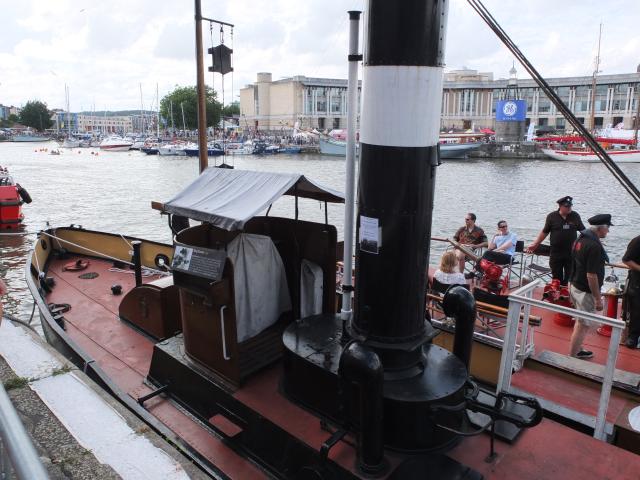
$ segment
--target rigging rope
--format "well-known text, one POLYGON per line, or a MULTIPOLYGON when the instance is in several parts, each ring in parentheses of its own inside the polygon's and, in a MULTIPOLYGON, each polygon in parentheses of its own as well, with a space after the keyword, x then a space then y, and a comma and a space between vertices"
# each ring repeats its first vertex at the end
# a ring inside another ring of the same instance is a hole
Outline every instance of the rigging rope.
POLYGON ((497 22, 480 0, 467 0, 471 7, 476 11, 489 27, 513 54, 532 77, 556 107, 585 140, 587 144, 605 166, 638 204, 640 205, 640 191, 609 156, 604 149, 592 136, 544 79, 497 22))

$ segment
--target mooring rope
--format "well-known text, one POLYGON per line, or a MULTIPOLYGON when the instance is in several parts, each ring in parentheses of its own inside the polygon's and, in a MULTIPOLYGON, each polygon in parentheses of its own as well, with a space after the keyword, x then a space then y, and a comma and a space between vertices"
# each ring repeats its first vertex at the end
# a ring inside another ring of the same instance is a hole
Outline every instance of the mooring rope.
MULTIPOLYGON (((130 266, 135 265, 131 262, 115 257, 106 254, 72 242, 68 240, 63 239, 43 230, 41 233, 56 240, 81 249, 94 254, 103 258, 123 263, 130 266)), ((170 273, 144 266, 146 270, 155 272, 160 275, 167 275, 170 273)))

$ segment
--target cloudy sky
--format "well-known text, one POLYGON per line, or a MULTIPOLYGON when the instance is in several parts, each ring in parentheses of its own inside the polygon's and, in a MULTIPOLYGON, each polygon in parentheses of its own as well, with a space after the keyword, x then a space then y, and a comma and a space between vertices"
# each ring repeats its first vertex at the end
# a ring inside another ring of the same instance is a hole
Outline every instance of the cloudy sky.
MULTIPOLYGON (((0 30, 0 104, 20 106, 32 99, 44 100, 50 108, 63 108, 65 104, 65 84, 69 85, 71 110, 133 109, 155 107, 156 84, 161 98, 177 86, 196 85, 193 14, 194 0, 0 0, 3 21, 0 30)), ((236 24, 232 34, 227 28, 224 33, 225 44, 233 48, 235 73, 226 76, 224 86, 226 104, 237 98, 239 88, 254 81, 257 72, 272 72, 274 79, 296 75, 337 78, 347 77, 348 10, 364 10, 365 0, 202 0, 203 16, 236 24)), ((640 60, 640 4, 635 0, 485 0, 484 4, 544 77, 590 75, 593 71, 600 21, 603 25, 600 71, 607 74, 635 72, 640 60)), ((468 68, 494 72, 495 78, 507 77, 513 58, 464 0, 452 0, 450 4, 446 57, 447 69, 468 68)), ((219 43, 220 33, 216 26, 211 33, 207 23, 204 30, 205 49, 219 43)), ((220 92, 222 88, 221 76, 206 73, 206 82, 220 92)))

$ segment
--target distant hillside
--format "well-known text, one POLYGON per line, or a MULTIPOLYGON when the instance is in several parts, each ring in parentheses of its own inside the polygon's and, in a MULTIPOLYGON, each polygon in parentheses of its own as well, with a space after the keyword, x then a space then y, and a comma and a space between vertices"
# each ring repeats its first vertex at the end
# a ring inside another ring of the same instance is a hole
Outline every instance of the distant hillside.
MULTIPOLYGON (((138 110, 126 110, 122 111, 87 111, 79 112, 79 114, 87 115, 106 116, 123 116, 140 115, 142 111, 138 110)), ((143 110, 142 113, 148 116, 158 114, 154 111, 143 110)))

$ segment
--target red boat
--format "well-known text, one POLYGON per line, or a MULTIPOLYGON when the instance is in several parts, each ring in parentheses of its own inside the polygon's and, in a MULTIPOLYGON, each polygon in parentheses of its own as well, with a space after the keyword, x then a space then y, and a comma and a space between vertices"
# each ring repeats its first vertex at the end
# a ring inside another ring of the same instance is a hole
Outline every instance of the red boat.
POLYGON ((19 184, 15 182, 8 172, 6 168, 0 166, 0 230, 5 229, 16 229, 21 225, 24 218, 21 207, 25 203, 31 203, 31 198, 26 190, 19 184))

